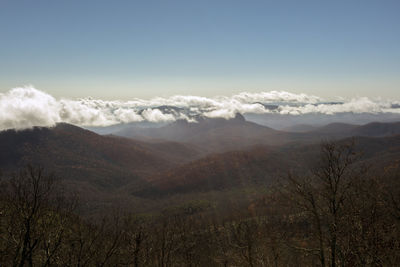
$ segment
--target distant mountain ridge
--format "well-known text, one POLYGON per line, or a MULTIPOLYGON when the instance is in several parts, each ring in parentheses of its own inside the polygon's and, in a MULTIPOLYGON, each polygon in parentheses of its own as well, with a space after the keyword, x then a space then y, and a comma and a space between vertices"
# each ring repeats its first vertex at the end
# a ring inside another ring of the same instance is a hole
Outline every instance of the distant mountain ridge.
POLYGON ((287 141, 283 133, 262 125, 247 121, 241 114, 237 114, 234 118, 230 119, 216 118, 198 118, 198 122, 189 122, 185 120, 180 120, 159 128, 144 128, 132 127, 113 134, 135 139, 144 140, 154 139, 159 140, 165 140, 189 143, 206 149, 209 152, 219 152, 239 149, 258 144, 281 144, 287 141))
POLYGON ((120 131, 114 132, 113 134, 126 137, 135 138, 139 138, 148 137, 157 139, 161 139, 177 141, 181 141, 188 140, 199 134, 216 128, 220 128, 230 124, 239 124, 245 122, 245 120, 243 116, 239 114, 236 114, 235 118, 231 119, 217 118, 211 118, 198 117, 196 122, 189 122, 183 119, 179 120, 158 128, 149 128, 133 127, 124 129, 120 131))
POLYGON ((346 136, 356 136, 377 137, 381 137, 395 135, 400 134, 400 122, 393 122, 387 123, 377 122, 373 122, 363 125, 356 125, 341 123, 332 123, 316 129, 308 132, 309 133, 314 133, 325 134, 329 136, 345 137, 346 136))
POLYGON ((221 118, 198 118, 198 122, 189 122, 185 120, 180 120, 158 128, 148 128, 132 127, 113 133, 116 135, 142 140, 164 140, 189 143, 196 146, 204 148, 209 152, 221 152, 242 149, 255 145, 267 145, 278 146, 292 142, 317 142, 322 139, 335 139, 353 136, 360 136, 381 137, 393 135, 400 133, 400 122, 380 123, 371 123, 361 126, 343 123, 332 123, 321 127, 317 127, 308 125, 301 125, 291 131, 288 129, 280 131, 248 121, 242 115, 237 114, 235 118, 226 120, 221 118))

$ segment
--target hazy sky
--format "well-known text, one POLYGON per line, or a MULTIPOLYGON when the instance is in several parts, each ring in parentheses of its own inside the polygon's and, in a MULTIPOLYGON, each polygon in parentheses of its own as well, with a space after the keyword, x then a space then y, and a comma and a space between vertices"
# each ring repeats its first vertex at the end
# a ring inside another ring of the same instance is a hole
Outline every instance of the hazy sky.
POLYGON ((109 99, 150 98, 156 96, 168 96, 177 94, 210 96, 217 95, 231 95, 242 91, 255 92, 275 90, 312 94, 324 97, 342 96, 346 97, 357 96, 400 98, 400 1, 369 0, 349 1, 236 1, 232 0, 194 1, 102 1, 98 0, 39 1, 0 0, 0 93, 15 87, 30 84, 57 97, 79 97, 90 96, 109 99))

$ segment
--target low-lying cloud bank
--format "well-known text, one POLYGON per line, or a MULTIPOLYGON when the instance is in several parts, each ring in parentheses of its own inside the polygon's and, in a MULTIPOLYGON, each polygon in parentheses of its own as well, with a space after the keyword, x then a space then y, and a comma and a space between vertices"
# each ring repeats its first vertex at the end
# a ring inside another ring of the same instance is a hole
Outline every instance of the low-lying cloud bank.
POLYGON ((167 98, 154 98, 149 100, 135 99, 128 101, 110 101, 88 98, 76 100, 68 99, 57 99, 50 95, 33 87, 13 88, 4 94, 0 94, 0 130, 13 128, 18 129, 29 128, 33 126, 52 126, 59 122, 64 122, 82 126, 108 126, 114 124, 145 121, 154 122, 166 122, 184 119, 195 122, 197 116, 231 118, 237 113, 251 113, 262 114, 267 113, 296 115, 307 114, 334 114, 347 112, 358 113, 395 113, 400 114, 400 101, 378 100, 373 100, 366 97, 361 97, 339 102, 327 102, 316 96, 278 91, 251 93, 244 92, 230 97, 222 96, 211 98, 195 96, 174 96, 167 98))

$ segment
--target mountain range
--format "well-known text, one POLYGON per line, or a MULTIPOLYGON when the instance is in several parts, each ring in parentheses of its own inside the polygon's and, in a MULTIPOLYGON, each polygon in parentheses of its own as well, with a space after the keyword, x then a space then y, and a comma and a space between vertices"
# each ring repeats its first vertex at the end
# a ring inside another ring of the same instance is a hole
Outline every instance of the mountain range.
POLYGON ((0 169, 6 174, 14 171, 27 164, 41 165, 50 172, 54 172, 70 190, 76 191, 89 205, 102 201, 106 203, 119 199, 145 209, 141 202, 155 203, 178 195, 205 194, 209 192, 226 192, 247 188, 267 187, 283 177, 290 171, 305 173, 313 160, 318 159, 320 140, 337 140, 341 142, 354 138, 359 151, 363 152, 363 161, 382 167, 398 163, 400 158, 400 122, 384 123, 371 123, 361 126, 342 123, 329 124, 322 127, 310 127, 300 126, 301 131, 280 131, 248 121, 238 113, 235 118, 229 120, 221 119, 199 118, 197 122, 178 121, 155 128, 133 126, 124 128, 107 135, 102 135, 68 124, 62 123, 50 128, 38 127, 25 130, 8 130, 0 132, 0 169))

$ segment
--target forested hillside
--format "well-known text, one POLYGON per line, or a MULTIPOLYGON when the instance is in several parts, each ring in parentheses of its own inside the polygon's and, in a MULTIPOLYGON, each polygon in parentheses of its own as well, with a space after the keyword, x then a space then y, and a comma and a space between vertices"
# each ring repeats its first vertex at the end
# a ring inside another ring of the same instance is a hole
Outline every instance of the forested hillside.
MULTIPOLYGON (((37 128, 21 131, 8 130, 0 133, 1 185, 1 246, 0 262, 6 266, 208 266, 395 266, 400 259, 400 182, 400 135, 390 135, 397 126, 376 124, 344 128, 378 137, 356 136, 315 141, 323 131, 314 129, 309 133, 301 132, 302 137, 277 145, 254 144, 231 151, 213 147, 213 142, 199 146, 189 142, 166 141, 158 138, 139 141, 115 136, 102 136, 71 125, 61 124, 52 128, 37 128)), ((243 125, 243 120, 238 119, 233 123, 243 125)), ((215 143, 222 137, 216 134, 215 143)), ((284 136, 298 136, 288 133, 284 136)))

